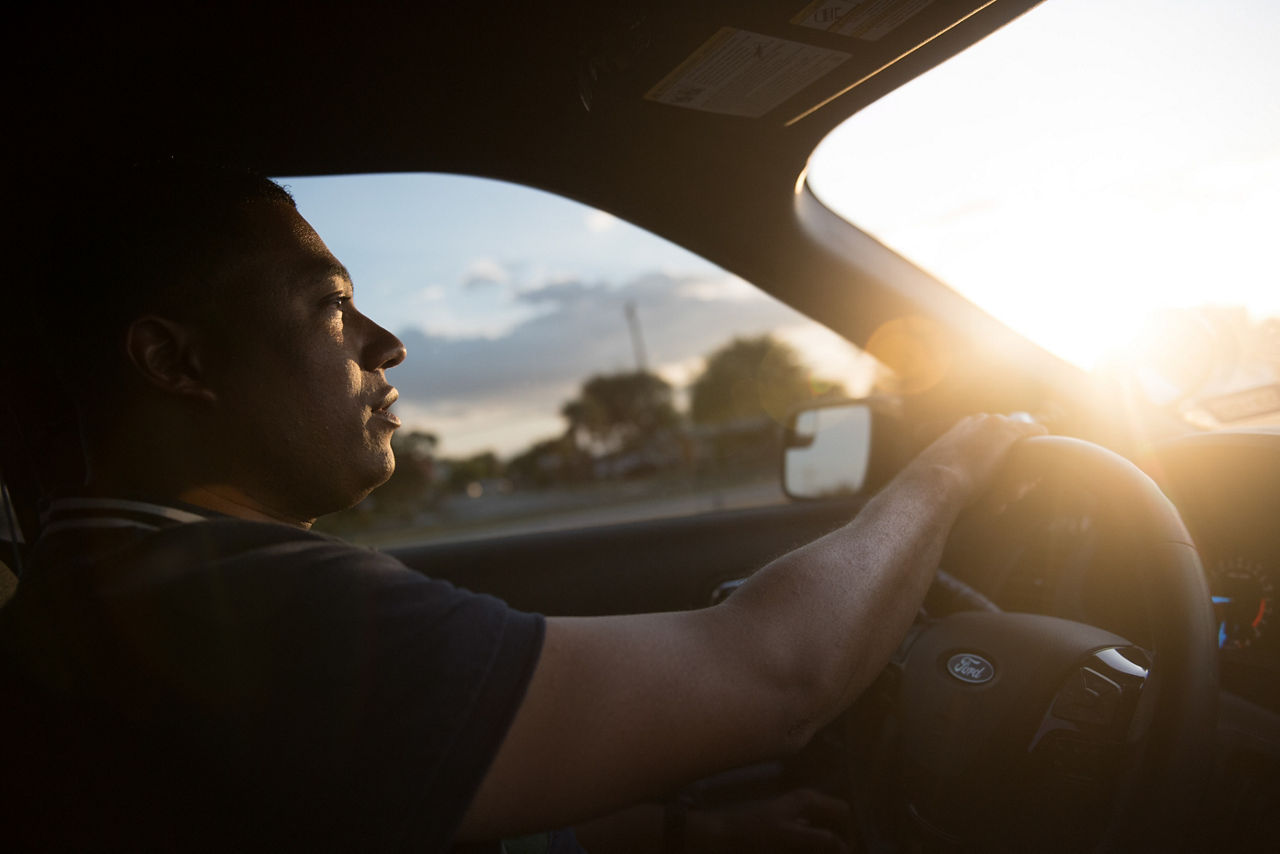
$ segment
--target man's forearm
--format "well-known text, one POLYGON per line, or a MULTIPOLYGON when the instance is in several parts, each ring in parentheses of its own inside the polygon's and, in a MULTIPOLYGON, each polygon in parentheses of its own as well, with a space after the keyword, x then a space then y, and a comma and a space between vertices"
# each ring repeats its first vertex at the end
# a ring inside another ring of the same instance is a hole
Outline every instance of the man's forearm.
POLYGON ((797 736, 802 738, 846 708, 880 671, 906 633, 931 582, 951 528, 959 512, 983 490, 1011 446, 1019 437, 1044 432, 1038 426, 1015 423, 995 415, 968 418, 918 457, 849 524, 771 563, 746 582, 723 606, 736 610, 759 666, 807 703, 798 710, 797 736))
POLYGON ((812 727, 820 726, 848 705, 874 679, 907 631, 929 586, 951 527, 962 504, 947 486, 945 472, 908 470, 866 505, 852 522, 805 546, 778 559, 751 577, 723 606, 737 610, 761 648, 756 654, 762 665, 776 667, 782 683, 797 683, 801 691, 812 696, 812 727))

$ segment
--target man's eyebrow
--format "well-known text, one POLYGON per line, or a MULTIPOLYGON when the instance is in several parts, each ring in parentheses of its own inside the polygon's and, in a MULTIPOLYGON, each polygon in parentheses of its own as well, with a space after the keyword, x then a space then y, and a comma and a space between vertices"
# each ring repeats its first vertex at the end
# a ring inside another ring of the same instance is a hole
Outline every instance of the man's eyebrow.
POLYGON ((318 281, 327 281, 335 277, 344 280, 348 285, 352 285, 353 281, 348 269, 341 262, 335 261, 319 262, 311 273, 311 277, 318 281))

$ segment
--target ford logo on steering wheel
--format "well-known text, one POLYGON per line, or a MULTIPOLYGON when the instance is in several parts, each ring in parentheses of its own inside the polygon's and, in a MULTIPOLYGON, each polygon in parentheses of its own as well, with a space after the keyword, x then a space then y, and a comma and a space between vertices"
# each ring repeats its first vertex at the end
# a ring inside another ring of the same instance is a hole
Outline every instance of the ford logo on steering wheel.
POLYGON ((991 680, 995 674, 995 669, 993 664, 981 656, 971 653, 959 653, 950 657, 946 665, 947 671, 956 679, 971 684, 982 684, 991 680))

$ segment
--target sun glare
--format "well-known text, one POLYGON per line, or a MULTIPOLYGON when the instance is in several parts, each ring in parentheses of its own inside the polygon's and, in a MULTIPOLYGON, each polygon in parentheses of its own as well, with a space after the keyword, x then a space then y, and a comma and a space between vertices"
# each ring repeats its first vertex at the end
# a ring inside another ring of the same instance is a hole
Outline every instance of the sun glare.
POLYGON ((808 180, 822 201, 1048 350, 1088 370, 1121 359, 1152 324, 1171 310, 1206 307, 1242 309, 1255 324, 1280 315, 1280 288, 1272 249, 1280 212, 1280 68, 1272 54, 1280 33, 1280 5, 1233 3, 1207 22, 1201 5, 1183 2, 1051 0, 982 43, 858 114, 828 137, 813 156, 808 180))

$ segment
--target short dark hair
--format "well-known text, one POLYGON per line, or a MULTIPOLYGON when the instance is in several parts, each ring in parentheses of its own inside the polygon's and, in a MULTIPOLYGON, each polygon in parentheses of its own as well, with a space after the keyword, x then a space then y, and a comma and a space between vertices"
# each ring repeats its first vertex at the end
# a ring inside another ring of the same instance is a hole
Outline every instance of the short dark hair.
POLYGON ((48 360, 57 367, 67 387, 76 386, 98 364, 116 360, 126 327, 139 314, 180 310, 195 303, 202 290, 246 243, 243 210, 247 204, 266 202, 296 205, 285 187, 249 169, 166 157, 93 176, 61 199, 31 260, 33 273, 22 285, 31 310, 27 318, 39 335, 48 360))
POLYGON ((127 364, 124 335, 132 319, 150 312, 181 315, 205 301, 209 286, 252 237, 243 209, 255 203, 295 204, 286 189, 262 175, 244 168, 167 158, 128 166, 84 169, 71 176, 22 175, 11 180, 13 208, 23 213, 9 233, 13 278, 0 314, 0 387, 4 393, 0 438, 12 447, 1 449, 5 469, 29 468, 44 494, 76 486, 84 468, 76 446, 83 441, 84 416, 108 417, 118 403, 127 364))

